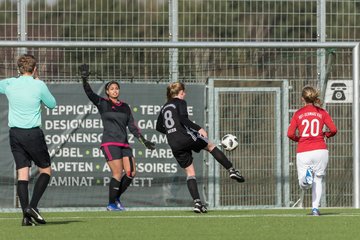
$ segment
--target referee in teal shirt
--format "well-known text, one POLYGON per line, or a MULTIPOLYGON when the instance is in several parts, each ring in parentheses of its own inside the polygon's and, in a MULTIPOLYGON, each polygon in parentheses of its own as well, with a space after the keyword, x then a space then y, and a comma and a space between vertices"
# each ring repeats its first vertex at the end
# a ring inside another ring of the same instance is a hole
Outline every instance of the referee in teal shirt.
POLYGON ((38 75, 35 57, 29 54, 25 54, 20 56, 17 62, 18 68, 20 75, 19 77, 8 78, 0 81, 0 93, 5 94, 9 103, 8 124, 10 128, 9 133, 9 137, 11 149, 15 161, 17 173, 17 192, 23 212, 22 226, 33 226, 36 222, 40 224, 45 224, 46 222, 39 212, 37 206, 40 199, 45 191, 50 180, 51 172, 51 167, 50 158, 44 136, 43 132, 40 128, 41 124, 41 105, 43 104, 52 109, 56 106, 56 101, 44 82, 38 79, 38 75), (28 182, 29 180, 29 171, 33 161, 39 170, 39 176, 36 181, 30 203, 29 200, 28 182))

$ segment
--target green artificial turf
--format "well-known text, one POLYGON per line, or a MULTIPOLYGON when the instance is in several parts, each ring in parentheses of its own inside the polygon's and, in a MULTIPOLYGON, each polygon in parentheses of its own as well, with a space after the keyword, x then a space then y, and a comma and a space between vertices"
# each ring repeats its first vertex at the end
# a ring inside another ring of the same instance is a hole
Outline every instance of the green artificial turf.
POLYGON ((332 239, 337 240, 360 239, 360 209, 321 209, 322 215, 318 217, 310 216, 310 209, 282 209, 250 210, 228 210, 224 211, 214 210, 206 214, 196 214, 190 211, 183 210, 175 211, 137 211, 131 210, 124 212, 43 212, 42 215, 49 223, 32 227, 21 227, 21 213, 0 213, 0 240, 17 239, 46 239, 50 240, 65 239, 97 239, 102 240, 123 239, 129 240, 140 239, 144 240, 177 239, 185 240, 194 239, 198 240, 207 239, 222 240, 227 239, 242 240, 257 239, 280 240, 284 239, 291 240, 311 240, 332 239))

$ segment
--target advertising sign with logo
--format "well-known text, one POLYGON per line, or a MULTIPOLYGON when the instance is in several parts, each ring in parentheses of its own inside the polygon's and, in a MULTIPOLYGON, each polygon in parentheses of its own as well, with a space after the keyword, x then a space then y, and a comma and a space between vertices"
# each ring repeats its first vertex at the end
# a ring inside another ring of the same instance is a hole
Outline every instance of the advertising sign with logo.
POLYGON ((325 97, 325 102, 328 103, 352 103, 353 99, 353 81, 351 80, 329 80, 327 84, 327 87, 325 97))
MULTIPOLYGON (((53 109, 42 108, 42 125, 52 162, 52 176, 48 188, 38 207, 105 207, 108 202, 108 187, 111 177, 111 172, 100 149, 103 127, 100 115, 97 108, 90 102, 85 93, 81 84, 47 84, 57 101, 57 106, 53 109)), ((157 117, 162 106, 166 101, 166 84, 152 84, 120 83, 120 100, 129 104, 138 127, 146 139, 156 143, 156 149, 152 151, 146 148, 128 131, 128 139, 136 160, 137 173, 131 185, 124 195, 122 200, 127 207, 173 207, 187 206, 192 203, 187 189, 185 172, 178 165, 167 142, 166 136, 155 130, 157 117)), ((3 179, 1 188, 0 207, 11 207, 14 203, 15 174, 13 159, 8 140, 7 113, 7 103, 5 99, 0 106, 4 114, 1 120, 2 128, 0 137, 1 161, 0 175, 3 179)), ((204 125, 204 86, 192 85, 187 88, 188 115, 190 119, 202 126, 204 125)), ((197 172, 198 181, 203 183, 203 154, 194 154, 194 162, 197 172)), ((94 92, 101 96, 106 97, 103 83, 90 83, 94 92)), ((33 172, 31 186, 37 176, 37 172, 33 172)), ((203 188, 199 186, 201 193, 203 188)))

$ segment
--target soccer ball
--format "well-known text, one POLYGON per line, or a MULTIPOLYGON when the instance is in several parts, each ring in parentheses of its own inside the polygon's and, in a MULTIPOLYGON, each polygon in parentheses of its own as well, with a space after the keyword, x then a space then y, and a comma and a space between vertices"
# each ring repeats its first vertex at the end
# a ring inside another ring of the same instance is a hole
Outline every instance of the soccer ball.
POLYGON ((238 146, 238 142, 237 137, 231 134, 225 134, 227 135, 223 136, 221 140, 221 144, 224 149, 228 151, 232 151, 233 150, 238 146))

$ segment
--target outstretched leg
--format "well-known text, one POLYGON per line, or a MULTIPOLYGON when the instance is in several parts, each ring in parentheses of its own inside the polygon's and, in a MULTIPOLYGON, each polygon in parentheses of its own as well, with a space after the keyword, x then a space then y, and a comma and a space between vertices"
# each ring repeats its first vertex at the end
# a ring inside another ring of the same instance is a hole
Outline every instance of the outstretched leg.
POLYGON ((234 168, 233 169, 233 164, 229 160, 222 151, 213 144, 211 143, 209 143, 206 150, 210 152, 210 154, 214 157, 216 161, 220 163, 224 168, 228 170, 230 178, 231 178, 239 182, 244 182, 245 180, 243 176, 241 175, 239 171, 234 168))
POLYGON ((216 161, 220 163, 224 168, 228 170, 233 167, 233 166, 232 162, 230 162, 223 152, 218 148, 215 145, 212 149, 211 151, 209 147, 209 150, 210 154, 214 157, 216 161))

